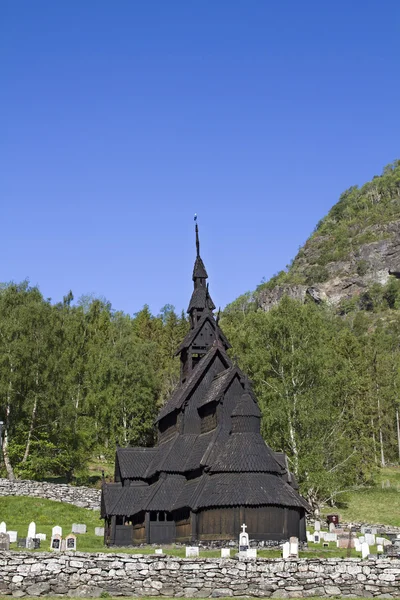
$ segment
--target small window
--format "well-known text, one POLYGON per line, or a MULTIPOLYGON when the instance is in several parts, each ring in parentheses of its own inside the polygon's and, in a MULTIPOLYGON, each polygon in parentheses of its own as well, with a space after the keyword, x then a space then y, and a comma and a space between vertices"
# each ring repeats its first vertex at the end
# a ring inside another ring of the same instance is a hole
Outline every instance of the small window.
POLYGON ((150 521, 153 522, 157 521, 157 512, 151 511, 150 514, 150 521))
POLYGON ((165 521, 165 513, 163 512, 159 512, 158 517, 158 521, 165 521))
POLYGON ((173 515, 170 513, 166 513, 166 520, 169 521, 173 521, 174 519, 173 520, 173 515))

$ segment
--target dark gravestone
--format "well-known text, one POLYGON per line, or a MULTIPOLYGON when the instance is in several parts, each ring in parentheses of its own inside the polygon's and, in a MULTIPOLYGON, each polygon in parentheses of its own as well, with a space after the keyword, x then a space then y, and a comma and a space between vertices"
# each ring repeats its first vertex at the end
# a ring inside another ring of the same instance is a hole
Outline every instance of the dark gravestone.
POLYGON ((35 549, 39 549, 40 547, 41 542, 40 538, 33 538, 34 548, 35 549))
POLYGON ((3 550, 8 551, 10 548, 10 536, 6 533, 0 533, 0 550, 3 550))
POLYGON ((75 552, 76 548, 76 536, 73 534, 69 534, 66 538, 66 550, 74 550, 75 552))
POLYGON ((61 549, 61 536, 57 535, 53 537, 51 541, 51 549, 55 551, 60 551, 61 549))
POLYGON ((26 538, 18 538, 17 541, 17 547, 20 548, 26 548, 26 538))

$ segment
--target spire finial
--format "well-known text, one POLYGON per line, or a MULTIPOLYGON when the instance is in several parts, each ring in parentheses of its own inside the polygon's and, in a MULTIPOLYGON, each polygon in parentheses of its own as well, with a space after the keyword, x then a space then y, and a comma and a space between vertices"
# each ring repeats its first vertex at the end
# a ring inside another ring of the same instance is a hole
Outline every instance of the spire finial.
POLYGON ((195 223, 196 241, 196 247, 197 257, 201 256, 200 255, 200 247, 198 231, 197 216, 197 215, 195 212, 194 219, 195 223))

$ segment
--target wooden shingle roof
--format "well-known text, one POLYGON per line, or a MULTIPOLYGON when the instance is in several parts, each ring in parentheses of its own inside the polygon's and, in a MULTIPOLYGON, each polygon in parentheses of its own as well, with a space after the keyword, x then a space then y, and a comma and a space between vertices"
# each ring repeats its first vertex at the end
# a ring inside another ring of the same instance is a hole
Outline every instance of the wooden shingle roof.
POLYGON ((278 476, 267 473, 220 473, 209 475, 203 475, 206 479, 203 487, 196 499, 194 509, 217 506, 245 506, 276 505, 311 509, 305 500, 294 490, 278 476))
POLYGON ((220 442, 215 445, 207 462, 210 467, 210 472, 234 472, 239 473, 248 472, 271 473, 282 474, 282 468, 275 459, 272 450, 268 447, 260 434, 254 433, 247 432, 243 433, 232 433, 220 442))
POLYGON ((118 463, 122 479, 140 478, 144 478, 147 470, 150 464, 154 458, 157 451, 158 450, 155 448, 131 447, 133 448, 118 448, 116 454, 116 459, 118 463))

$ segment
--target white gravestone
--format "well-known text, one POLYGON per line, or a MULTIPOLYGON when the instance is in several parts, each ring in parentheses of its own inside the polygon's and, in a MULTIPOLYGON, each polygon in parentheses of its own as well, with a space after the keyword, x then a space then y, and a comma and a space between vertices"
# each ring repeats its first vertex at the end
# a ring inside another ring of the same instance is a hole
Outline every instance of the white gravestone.
POLYGON ((289 542, 285 542, 283 545, 282 550, 283 559, 288 559, 290 555, 290 544, 289 542))
POLYGON ((331 522, 329 525, 329 530, 330 532, 334 532, 336 528, 335 523, 331 522))
POLYGON ((62 551, 61 550, 61 543, 62 539, 60 534, 56 533, 57 534, 52 535, 50 549, 51 550, 58 552, 62 551))
POLYGON ((17 542, 17 531, 7 531, 8 534, 10 538, 10 543, 13 543, 17 542))
POLYGON ((377 545, 381 545, 385 542, 383 542, 384 538, 382 537, 378 537, 380 536, 376 537, 376 543, 377 545))
POLYGON ((289 544, 290 542, 290 556, 296 558, 300 557, 299 556, 299 542, 297 537, 290 537, 289 544))
POLYGON ((76 535, 72 534, 68 534, 65 539, 65 549, 68 551, 76 551, 76 535))
POLYGON ((375 545, 375 534, 370 533, 366 533, 365 536, 365 542, 371 546, 375 545))
POLYGON ((95 536, 99 536, 103 537, 104 535, 104 527, 96 527, 95 530, 95 536))
POLYGON ((321 527, 321 525, 320 521, 316 520, 314 523, 314 530, 316 531, 320 531, 321 527))
POLYGON ((36 533, 36 536, 34 536, 42 541, 46 541, 47 537, 47 535, 43 533, 36 533))
POLYGON ((221 558, 230 558, 230 548, 221 548, 221 558))
POLYGON ((87 528, 86 524, 78 524, 74 523, 73 525, 72 523, 72 533, 77 534, 85 534, 87 530, 87 528))
POLYGON ((155 550, 155 554, 159 555, 163 554, 163 550, 162 548, 158 548, 156 549, 155 550))
POLYGON ((376 535, 377 533, 377 527, 371 527, 371 533, 376 535))
POLYGON ((249 547, 249 536, 246 532, 247 527, 244 523, 242 526, 242 531, 239 535, 239 551, 244 551, 248 549, 249 547))
POLYGON ((307 534, 307 542, 314 542, 314 535, 307 531, 306 536, 307 534))
POLYGON ((186 547, 186 558, 195 558, 199 557, 199 547, 186 547))
POLYGON ((59 526, 54 526, 52 529, 52 537, 59 535, 61 538, 62 536, 62 528, 59 526))
POLYGON ((28 529, 27 538, 28 538, 32 539, 36 537, 36 526, 35 522, 31 522, 29 525, 28 529))
POLYGON ((7 531, 7 527, 5 522, 4 521, 0 523, 0 533, 6 533, 7 531))
POLYGON ((361 552, 362 546, 362 544, 358 538, 355 538, 354 542, 355 546, 355 550, 358 552, 361 552))
POLYGON ((383 545, 379 544, 377 546, 377 552, 379 553, 383 553, 383 545))
POLYGON ((361 536, 358 538, 361 544, 365 542, 365 536, 361 536))
POLYGON ((324 538, 325 541, 328 542, 337 542, 337 534, 335 533, 331 533, 331 532, 329 533, 325 533, 324 538))
POLYGON ((370 553, 370 551, 369 546, 367 542, 363 542, 361 546, 362 558, 364 559, 368 557, 370 553))

